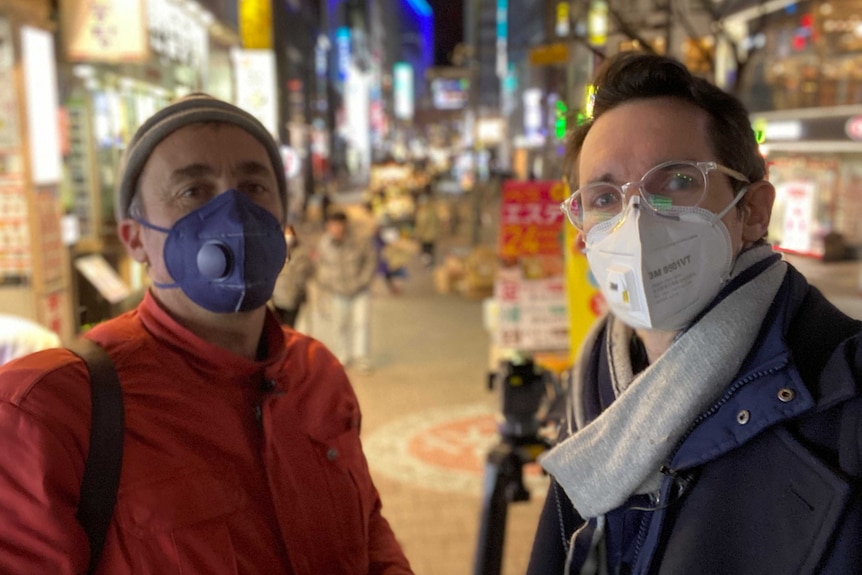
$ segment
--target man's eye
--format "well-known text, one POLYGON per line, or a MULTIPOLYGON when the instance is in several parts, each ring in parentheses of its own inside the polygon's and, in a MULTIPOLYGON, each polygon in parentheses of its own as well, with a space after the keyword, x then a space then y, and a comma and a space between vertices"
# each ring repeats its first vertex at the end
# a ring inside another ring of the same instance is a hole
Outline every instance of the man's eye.
POLYGON ((181 189, 176 196, 176 200, 180 206, 190 209, 204 204, 214 197, 212 186, 207 185, 196 184, 186 186, 181 189))
POLYGON ((666 189, 677 191, 681 191, 690 189, 695 186, 695 179, 690 175, 682 173, 677 173, 670 178, 665 186, 666 189))
POLYGON ((250 182, 239 185, 239 191, 249 195, 258 195, 266 193, 268 189, 265 185, 258 183, 253 182, 250 182))
POLYGON ((608 186, 601 185, 586 190, 582 193, 584 204, 586 210, 603 210, 613 209, 620 201, 620 193, 615 188, 608 186))
POLYGON ((184 199, 198 199, 204 196, 207 191, 205 187, 200 185, 185 186, 180 192, 180 197, 184 199))
POLYGON ((648 193, 652 193, 661 195, 686 194, 699 191, 703 188, 703 179, 700 174, 686 169, 674 169, 664 172, 659 172, 653 175, 644 182, 644 187, 648 193))

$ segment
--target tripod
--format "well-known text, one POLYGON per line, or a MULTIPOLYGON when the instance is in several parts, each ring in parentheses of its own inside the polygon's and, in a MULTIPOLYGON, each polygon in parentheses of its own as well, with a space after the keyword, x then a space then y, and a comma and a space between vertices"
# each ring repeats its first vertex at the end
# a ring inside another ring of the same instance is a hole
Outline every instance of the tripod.
POLYGON ((523 468, 525 464, 532 463, 552 444, 538 433, 542 422, 537 415, 542 401, 547 396, 549 386, 553 387, 555 398, 563 397, 556 381, 549 372, 541 369, 529 359, 521 363, 503 362, 500 370, 489 379, 489 387, 493 389, 495 383, 500 383, 502 389, 504 422, 501 426, 501 439, 490 451, 486 460, 479 533, 473 575, 498 575, 501 571, 508 507, 509 503, 527 501, 531 498, 523 482, 523 468))
POLYGON ((549 442, 537 436, 520 438, 505 436, 489 453, 486 461, 479 535, 473 575, 497 575, 501 572, 508 507, 509 503, 529 501, 530 493, 525 487, 523 481, 523 465, 535 462, 538 456, 549 447, 549 442))

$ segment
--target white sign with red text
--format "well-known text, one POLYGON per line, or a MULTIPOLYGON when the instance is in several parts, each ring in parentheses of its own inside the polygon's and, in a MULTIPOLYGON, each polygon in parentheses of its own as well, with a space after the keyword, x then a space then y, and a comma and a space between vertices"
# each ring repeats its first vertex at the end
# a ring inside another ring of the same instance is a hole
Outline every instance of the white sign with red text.
POLYGON ((780 249, 807 254, 813 253, 815 194, 814 182, 809 180, 797 180, 787 182, 776 187, 777 196, 783 198, 785 207, 783 222, 783 233, 780 249))

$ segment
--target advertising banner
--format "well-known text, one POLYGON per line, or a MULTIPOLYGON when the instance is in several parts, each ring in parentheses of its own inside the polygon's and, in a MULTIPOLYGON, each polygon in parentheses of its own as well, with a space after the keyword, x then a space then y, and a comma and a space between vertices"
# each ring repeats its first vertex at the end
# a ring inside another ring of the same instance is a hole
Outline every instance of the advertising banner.
POLYGON ((32 269, 32 261, 30 253, 30 233, 26 192, 22 181, 0 181, 0 276, 29 276, 32 269))
POLYGON ((534 352, 546 351, 567 353, 569 348, 569 326, 562 246, 563 215, 558 206, 565 194, 565 184, 558 181, 507 181, 502 188, 498 254, 503 262, 495 281, 494 296, 498 311, 494 342, 502 348, 534 352))
POLYGON ((22 56, 27 113, 27 124, 29 136, 31 178, 34 185, 57 184, 62 176, 62 164, 60 140, 58 92, 54 43, 53 36, 50 32, 26 26, 21 29, 22 56))
POLYGON ((396 62, 393 67, 393 85, 394 113, 396 118, 404 120, 412 120, 415 111, 414 90, 414 71, 412 65, 406 62, 396 62))
POLYGON ((558 205, 565 199, 565 183, 558 181, 507 181, 502 189, 499 246, 499 253, 504 259, 528 255, 551 255, 562 256, 562 247, 560 235, 562 233, 564 216, 558 205))
POLYGON ((499 311, 496 343, 502 347, 526 351, 548 351, 567 350, 569 346, 569 330, 565 291, 565 278, 561 275, 538 278, 526 278, 521 267, 499 269, 494 292, 499 311))
POLYGON ((276 68, 274 51, 268 50, 243 50, 237 49, 232 52, 235 74, 236 101, 237 105, 257 118, 277 140, 278 137, 277 118, 276 68))
POLYGON ((63 44, 68 60, 72 62, 120 62, 145 61, 149 56, 148 35, 146 25, 147 20, 143 0, 61 0, 59 13, 61 18, 63 44))
POLYGON ((272 8, 270 0, 240 0, 239 9, 239 27, 243 48, 251 50, 273 50, 273 42, 272 33, 273 27, 272 8))
POLYGON ((814 182, 809 180, 797 180, 787 182, 776 186, 776 195, 782 199, 784 203, 783 235, 780 246, 782 250, 786 250, 803 254, 814 254, 813 238, 815 230, 815 219, 814 215, 815 205, 815 189, 814 182))

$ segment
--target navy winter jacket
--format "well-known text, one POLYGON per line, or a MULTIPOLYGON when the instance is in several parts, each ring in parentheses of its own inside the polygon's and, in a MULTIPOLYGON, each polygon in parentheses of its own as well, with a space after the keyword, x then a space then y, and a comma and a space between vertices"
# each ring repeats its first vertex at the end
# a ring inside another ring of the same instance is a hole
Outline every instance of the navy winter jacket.
MULTIPOLYGON (((862 322, 851 320, 835 308, 789 264, 788 272, 762 326, 756 343, 724 395, 694 423, 667 463, 658 501, 647 501, 648 511, 631 509, 633 502, 608 514, 607 549, 613 574, 728 575, 862 574, 862 332, 862 322)), ((560 487, 552 482, 534 543, 528 575, 562 575, 573 533, 584 524, 560 487)), ((569 573, 579 573, 591 532, 589 523, 577 535, 569 573)))

